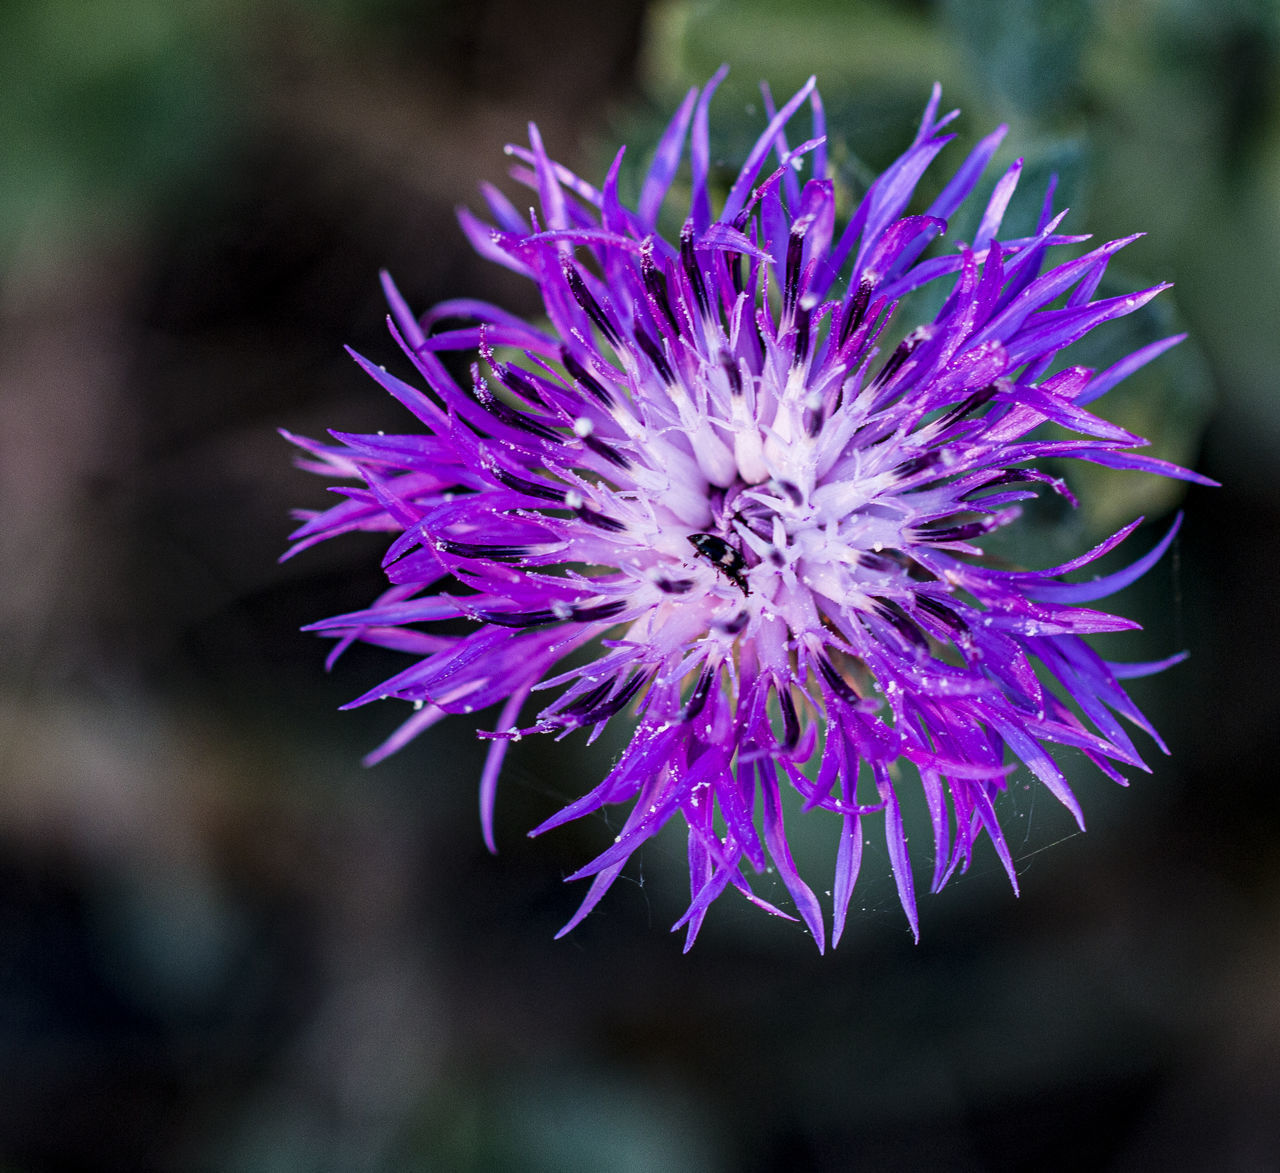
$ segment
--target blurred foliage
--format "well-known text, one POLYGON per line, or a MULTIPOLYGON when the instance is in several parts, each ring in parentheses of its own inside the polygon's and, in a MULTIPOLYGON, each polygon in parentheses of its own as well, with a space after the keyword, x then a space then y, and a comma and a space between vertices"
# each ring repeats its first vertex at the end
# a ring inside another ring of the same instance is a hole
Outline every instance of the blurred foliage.
POLYGON ((261 131, 270 114, 273 80, 264 69, 274 51, 278 68, 291 54, 338 60, 354 51, 389 53, 393 59, 412 49, 426 65, 468 38, 468 10, 449 0, 278 0, 262 5, 232 0, 4 0, 0 7, 0 104, 0 258, 17 243, 68 244, 129 233, 148 223, 163 206, 216 199, 221 190, 214 177, 229 164, 235 147, 261 131))
POLYGON ((1093 26, 1095 0, 944 0, 945 31, 951 31, 966 54, 971 72, 984 78, 992 96, 1013 113, 1047 121, 1080 101, 1080 66, 1093 26))
POLYGON ((25 233, 43 239, 76 238, 135 225, 156 201, 199 188, 223 145, 233 101, 227 90, 227 67, 238 47, 227 37, 224 23, 239 7, 216 0, 174 4, 159 0, 5 0, 0 12, 4 35, 0 40, 0 160, 0 257, 25 233))

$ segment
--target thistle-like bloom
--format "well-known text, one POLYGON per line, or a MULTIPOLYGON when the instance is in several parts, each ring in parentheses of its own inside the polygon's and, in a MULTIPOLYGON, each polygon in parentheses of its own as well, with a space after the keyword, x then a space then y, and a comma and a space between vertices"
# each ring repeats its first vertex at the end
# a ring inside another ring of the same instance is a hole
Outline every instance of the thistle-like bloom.
POLYGON ((1004 135, 1002 127, 976 145, 923 214, 905 214, 920 177, 949 140, 936 86, 912 145, 872 185, 841 227, 819 95, 811 81, 770 117, 718 210, 713 208, 707 108, 722 74, 689 94, 662 136, 633 208, 619 197, 620 153, 599 189, 548 158, 535 126, 511 173, 540 203, 526 218, 496 189, 485 187, 492 226, 462 211, 460 223, 478 252, 537 283, 547 319, 535 325, 478 300, 448 301, 418 319, 387 280, 392 332, 428 388, 425 392, 356 355, 357 362, 419 421, 412 435, 336 435, 337 447, 294 437, 314 471, 363 481, 326 512, 304 513, 293 551, 350 530, 391 531, 384 567, 392 586, 373 606, 312 625, 345 648, 356 639, 409 653, 415 663, 352 703, 397 697, 415 709, 374 761, 450 715, 500 707, 479 789, 484 837, 492 849, 495 788, 506 746, 526 733, 598 732, 610 719, 635 722, 629 743, 605 778, 532 833, 623 803, 630 809, 612 844, 569 879, 592 878, 570 930, 597 904, 639 846, 675 817, 687 824, 691 901, 680 921, 691 945, 712 901, 730 886, 767 911, 787 915, 752 891, 749 875, 773 868, 821 949, 826 939, 821 904, 794 864, 784 826, 783 789, 841 821, 832 890, 833 943, 841 937, 866 835, 883 833, 903 909, 918 936, 912 865, 899 802, 902 786, 922 786, 932 824, 936 892, 988 836, 1016 888, 1015 868, 993 804, 1020 760, 1079 821, 1082 813, 1049 747, 1075 747, 1117 782, 1120 766, 1146 768, 1118 716, 1159 739, 1117 681, 1174 663, 1109 664, 1082 637, 1138 626, 1085 605, 1132 583, 1160 558, 1174 532, 1125 570, 1078 583, 1066 577, 1118 546, 1137 521, 1071 562, 1042 571, 991 566, 981 543, 1040 490, 1075 501, 1063 480, 1036 464, 1069 458, 1196 481, 1197 475, 1129 450, 1145 442, 1085 407, 1179 339, 1151 343, 1101 373, 1056 362, 1060 351, 1096 327, 1140 308, 1165 286, 1113 298, 1094 297, 1109 259, 1133 237, 1050 260, 1087 237, 1062 235, 1048 195, 1034 236, 999 238, 1021 162, 998 178, 972 240, 947 242, 948 221, 970 196, 1004 135), (677 241, 662 238, 658 216, 680 173, 687 141, 690 203, 677 241), (945 293, 931 322, 903 322, 902 298, 929 285, 945 293), (472 358, 470 381, 456 382, 440 356, 462 352, 472 358), (789 146, 788 126, 808 106, 811 137, 789 146))

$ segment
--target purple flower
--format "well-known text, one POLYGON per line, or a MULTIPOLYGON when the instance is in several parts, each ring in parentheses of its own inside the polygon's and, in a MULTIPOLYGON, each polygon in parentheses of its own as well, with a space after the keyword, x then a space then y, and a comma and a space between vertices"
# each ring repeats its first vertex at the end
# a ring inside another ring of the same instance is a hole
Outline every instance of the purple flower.
POLYGON ((973 238, 937 247, 1003 139, 1003 126, 977 144, 923 214, 906 214, 919 178, 948 141, 936 86, 915 138, 840 226, 819 95, 811 81, 770 117, 718 210, 713 208, 707 109, 724 72, 690 93, 664 132, 633 208, 619 197, 621 150, 599 189, 548 158, 535 126, 512 172, 539 200, 527 218, 495 188, 484 188, 493 226, 463 210, 461 225, 479 253, 537 283, 547 321, 532 325, 487 302, 450 300, 417 319, 387 279, 393 334, 428 388, 425 392, 356 355, 358 363, 417 418, 418 431, 401 435, 335 433, 336 446, 294 437, 314 471, 362 481, 325 512, 305 512, 291 552, 354 529, 393 533, 383 565, 392 586, 370 607, 311 625, 337 641, 331 660, 355 639, 407 652, 413 664, 351 704, 396 697, 414 712, 370 760, 379 760, 448 715, 500 706, 480 786, 482 826, 491 849, 496 781, 509 742, 530 733, 598 732, 612 718, 635 722, 631 740, 605 778, 532 832, 537 834, 615 804, 631 804, 615 841, 570 878, 592 880, 569 931, 597 904, 639 846, 675 817, 687 823, 691 901, 680 921, 691 945, 712 901, 730 886, 770 913, 787 915, 752 891, 749 875, 773 868, 821 949, 826 938, 822 905, 793 862, 783 821, 783 788, 841 821, 832 888, 833 944, 841 937, 866 835, 882 828, 903 909, 918 936, 914 880, 899 799, 902 786, 922 786, 933 828, 933 891, 965 867, 985 832, 1016 888, 1015 868, 993 804, 1019 760, 1081 821, 1081 811, 1049 746, 1075 747, 1118 783, 1121 765, 1147 769, 1119 717, 1161 741, 1118 682, 1177 662, 1118 665, 1104 660, 1082 637, 1138 626, 1087 605, 1135 581, 1164 553, 1177 527, 1127 569, 1080 583, 1066 579, 1127 538, 1137 520, 1075 560, 1042 571, 995 567, 983 558, 983 537, 1018 519, 1020 501, 1048 491, 1076 503, 1063 479, 1037 464, 1069 458, 1207 483, 1193 472, 1129 451, 1146 441, 1088 412, 1088 405, 1180 339, 1161 339, 1100 372, 1057 363, 1058 353, 1097 326, 1135 311, 1166 287, 1095 298, 1107 261, 1134 237, 1058 254, 1088 238, 1061 234, 1048 196, 1033 236, 999 238, 1021 161, 997 180, 973 238), (663 239, 657 223, 686 153, 691 200, 677 241, 663 239), (903 297, 930 285, 944 294, 932 321, 904 322, 903 297), (461 351, 472 358, 469 382, 456 382, 440 356, 461 351), (811 136, 792 147, 787 132, 807 104, 811 136))

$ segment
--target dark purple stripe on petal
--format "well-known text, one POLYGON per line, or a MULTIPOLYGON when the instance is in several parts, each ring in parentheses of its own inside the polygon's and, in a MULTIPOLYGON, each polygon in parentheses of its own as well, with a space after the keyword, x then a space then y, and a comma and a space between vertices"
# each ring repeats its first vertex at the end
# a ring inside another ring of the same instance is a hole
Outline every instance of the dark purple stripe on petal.
POLYGON ((627 601, 619 599, 587 607, 574 606, 572 610, 572 617, 575 621, 583 623, 600 622, 613 618, 626 609, 627 601))
POLYGON ((532 547, 522 545, 490 545, 462 542, 440 537, 435 543, 439 550, 457 557, 480 559, 497 562, 512 563, 523 561, 531 555, 532 547))
POLYGON ((681 719, 685 721, 691 721, 698 717, 704 709, 714 682, 718 674, 718 668, 708 663, 704 665, 689 697, 681 713, 681 719))
POLYGON ((506 487, 520 493, 558 504, 563 504, 567 492, 564 488, 543 482, 537 482, 525 479, 507 471, 499 466, 492 468, 493 477, 506 487))
POLYGON ((593 434, 581 437, 583 443, 588 449, 601 457, 617 468, 625 470, 631 467, 631 461, 619 451, 603 441, 593 434))
POLYGON ((654 583, 658 590, 666 594, 686 594, 695 587, 695 581, 691 579, 672 579, 664 576, 656 579, 654 583))
POLYGON ((621 335, 616 325, 612 322, 584 282, 583 278, 574 265, 566 263, 562 270, 572 295, 591 320, 601 331, 609 342, 616 347, 621 344, 621 335))
POLYGON ((607 408, 612 407, 614 400, 612 395, 573 355, 566 346, 562 351, 562 361, 571 378, 587 391, 600 403, 607 408))
POLYGON ((819 656, 814 659, 822 677, 837 697, 848 704, 857 706, 862 699, 851 683, 840 673, 835 668, 825 656, 819 656))
POLYGON ((681 233, 680 250, 682 266, 692 289, 701 316, 705 319, 710 316, 710 307, 705 283, 694 248, 693 238, 694 232, 692 222, 687 220, 681 233))
POLYGON ((576 517, 591 526, 602 531, 612 533, 620 533, 628 527, 622 522, 587 506, 583 505, 573 510, 576 517))
POLYGON ((655 341, 641 328, 637 327, 635 331, 636 343, 652 364, 659 378, 668 386, 676 381, 673 372, 660 344, 655 341))

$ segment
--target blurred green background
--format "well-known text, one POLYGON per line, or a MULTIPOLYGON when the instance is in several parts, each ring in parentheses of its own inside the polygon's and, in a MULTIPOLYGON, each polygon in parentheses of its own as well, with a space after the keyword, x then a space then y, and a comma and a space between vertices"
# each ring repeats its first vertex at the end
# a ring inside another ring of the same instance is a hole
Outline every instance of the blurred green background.
POLYGON ((1280 15, 1271 0, 992 0, 525 3, 520 0, 3 0, 0 4, 0 1051, 0 1171, 369 1170, 1250 1170, 1280 1167, 1280 809, 1275 781, 1280 543, 1280 15), (1178 504, 1188 516, 1172 555, 1116 605, 1148 625, 1119 655, 1191 650, 1191 662, 1134 689, 1172 746, 1127 792, 1078 770, 1088 836, 1018 777, 1007 798, 1023 894, 1014 900, 989 850, 941 896, 922 901, 923 942, 911 945, 883 852, 868 851, 859 911, 838 952, 821 960, 802 932, 725 898, 687 958, 667 929, 688 899, 678 836, 649 846, 599 911, 565 942, 551 940, 582 894, 559 881, 614 832, 600 820, 529 843, 523 832, 577 792, 617 747, 521 744, 500 789, 497 859, 483 852, 475 809, 480 751, 466 727, 446 726, 372 771, 358 763, 401 716, 388 708, 333 712, 396 665, 374 650, 354 651, 329 678, 303 622, 362 605, 379 589, 380 540, 349 538, 278 566, 292 507, 321 501, 322 483, 294 470, 275 430, 402 428, 401 414, 342 354, 343 343, 390 361, 376 272, 388 266, 415 307, 468 294, 536 313, 530 289, 469 253, 452 210, 506 170, 501 148, 536 118, 554 156, 598 176, 621 138, 641 155, 681 93, 724 61, 734 69, 713 110, 717 150, 731 163, 760 124, 759 78, 780 95, 817 72, 838 153, 853 176, 885 164, 907 143, 935 78, 967 143, 1006 119, 1035 199, 1052 171, 1073 227, 1106 238, 1147 230, 1114 268, 1119 282, 1177 282, 1149 314, 1114 328, 1082 362, 1178 328, 1193 338, 1115 394, 1103 410, 1224 484, 1184 496, 1139 476, 1096 477, 1085 510, 1038 536, 1076 549, 1106 524, 1148 513, 1147 545, 1178 504))

